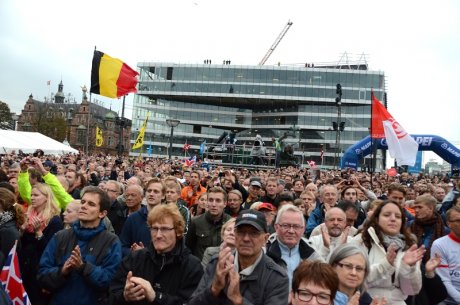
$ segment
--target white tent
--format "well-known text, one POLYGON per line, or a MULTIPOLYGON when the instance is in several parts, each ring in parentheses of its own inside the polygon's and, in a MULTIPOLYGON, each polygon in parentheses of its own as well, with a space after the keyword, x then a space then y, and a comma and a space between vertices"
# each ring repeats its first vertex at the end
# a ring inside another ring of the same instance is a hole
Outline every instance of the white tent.
POLYGON ((45 154, 52 154, 56 155, 68 153, 78 153, 78 150, 74 149, 69 146, 59 142, 40 133, 36 132, 27 132, 7 130, 0 130, 0 154, 9 153, 14 150, 15 150, 17 154, 20 149, 25 153, 32 153, 36 150, 39 149, 43 150, 45 154))

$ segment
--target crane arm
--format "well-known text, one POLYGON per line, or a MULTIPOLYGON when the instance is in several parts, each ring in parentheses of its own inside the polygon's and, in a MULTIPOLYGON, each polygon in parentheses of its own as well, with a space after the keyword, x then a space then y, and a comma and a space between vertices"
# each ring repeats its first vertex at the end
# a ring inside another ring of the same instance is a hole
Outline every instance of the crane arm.
POLYGON ((265 63, 271 55, 276 48, 287 32, 292 25, 294 23, 289 20, 277 38, 265 55, 262 59, 259 64, 261 66, 265 64, 265 63))

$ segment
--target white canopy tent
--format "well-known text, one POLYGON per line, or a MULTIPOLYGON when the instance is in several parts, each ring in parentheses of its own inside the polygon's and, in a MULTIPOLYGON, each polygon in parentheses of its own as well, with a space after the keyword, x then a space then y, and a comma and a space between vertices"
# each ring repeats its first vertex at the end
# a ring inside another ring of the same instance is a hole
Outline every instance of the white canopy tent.
POLYGON ((39 149, 43 150, 45 154, 49 154, 58 155, 68 153, 74 153, 79 154, 78 150, 59 142, 40 133, 36 132, 27 132, 8 130, 0 130, 0 154, 12 152, 14 150, 17 154, 20 149, 25 153, 32 153, 39 149))

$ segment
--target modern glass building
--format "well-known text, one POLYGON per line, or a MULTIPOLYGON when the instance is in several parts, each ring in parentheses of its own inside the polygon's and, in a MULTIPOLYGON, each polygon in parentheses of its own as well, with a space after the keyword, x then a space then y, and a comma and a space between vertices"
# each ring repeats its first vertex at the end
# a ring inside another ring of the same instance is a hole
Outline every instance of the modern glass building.
POLYGON ((302 66, 250 66, 203 64, 184 64, 149 62, 140 62, 138 66, 140 77, 137 94, 134 99, 132 144, 136 140, 137 133, 146 117, 150 113, 144 139, 143 155, 167 156, 171 129, 166 123, 167 118, 179 120, 180 124, 174 128, 172 156, 184 156, 184 143, 191 145, 190 155, 198 154, 201 142, 215 143, 224 132, 236 134, 237 144, 243 145, 249 151, 257 134, 261 135, 266 147, 273 147, 272 136, 277 138, 287 133, 285 144, 293 145, 295 155, 305 163, 310 160, 329 168, 340 163, 340 153, 369 134, 371 111, 371 89, 380 100, 385 100, 385 77, 382 71, 369 71, 366 64, 306 67, 302 66), (341 106, 337 107, 336 98, 336 84, 341 84, 342 90, 341 106), (345 122, 344 131, 335 131, 332 122, 345 122), (337 139, 337 132, 340 132, 340 144, 337 139), (340 107, 341 119, 337 118, 340 107), (321 150, 325 158, 321 160, 321 150))

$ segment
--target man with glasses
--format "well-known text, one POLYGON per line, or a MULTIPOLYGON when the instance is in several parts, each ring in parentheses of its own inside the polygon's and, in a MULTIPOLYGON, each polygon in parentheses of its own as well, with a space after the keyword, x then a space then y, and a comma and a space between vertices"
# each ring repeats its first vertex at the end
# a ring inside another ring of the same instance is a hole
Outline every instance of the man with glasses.
POLYGON ((210 261, 200 282, 188 305, 227 304, 280 305, 287 305, 289 291, 288 278, 284 270, 262 251, 268 236, 268 231, 265 217, 263 213, 253 210, 244 210, 238 215, 235 225, 235 235, 236 253, 232 251, 226 244, 222 245, 219 255, 210 261))
POLYGON ((297 207, 291 204, 288 204, 283 206, 279 209, 275 223, 275 227, 276 233, 270 236, 267 246, 267 255, 271 257, 275 262, 286 269, 289 278, 289 282, 291 283, 292 277, 294 271, 302 260, 322 260, 320 255, 316 253, 314 249, 308 245, 307 241, 302 238, 305 228, 305 220, 302 211, 297 207))
POLYGON ((460 304, 460 273, 458 269, 460 265, 460 206, 454 206, 447 211, 446 218, 447 224, 451 231, 449 235, 440 238, 434 241, 431 250, 431 257, 440 256, 442 262, 436 270, 436 272, 441 278, 448 292, 448 297, 445 299, 443 304, 449 305, 460 304))
POLYGON ((118 196, 122 194, 122 184, 114 180, 110 180, 106 182, 105 190, 110 200, 111 204, 110 208, 108 211, 107 216, 111 222, 117 236, 121 234, 123 227, 127 217, 127 206, 121 203, 117 200, 118 196))

